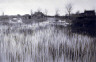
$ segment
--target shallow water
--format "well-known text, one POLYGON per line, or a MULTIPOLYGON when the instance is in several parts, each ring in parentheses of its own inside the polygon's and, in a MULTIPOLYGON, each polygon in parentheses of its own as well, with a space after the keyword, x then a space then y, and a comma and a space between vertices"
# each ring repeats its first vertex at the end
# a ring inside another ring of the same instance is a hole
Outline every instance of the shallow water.
POLYGON ((96 39, 91 37, 87 35, 83 35, 74 33, 71 32, 70 28, 58 26, 58 25, 56 26, 52 25, 54 26, 49 25, 45 27, 41 27, 37 28, 37 27, 33 29, 32 27, 28 28, 27 28, 29 25, 9 26, 2 26, 4 25, 0 26, 0 62, 96 62, 96 46, 95 48, 96 43, 96 39))

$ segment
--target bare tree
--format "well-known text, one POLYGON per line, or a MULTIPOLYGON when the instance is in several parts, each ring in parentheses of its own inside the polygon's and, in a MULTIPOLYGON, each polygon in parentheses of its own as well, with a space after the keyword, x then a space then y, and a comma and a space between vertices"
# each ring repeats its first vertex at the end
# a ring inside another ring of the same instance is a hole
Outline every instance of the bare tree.
POLYGON ((68 14, 69 17, 73 9, 73 5, 70 3, 65 6, 67 7, 65 7, 68 14))
POLYGON ((45 15, 47 15, 48 11, 49 10, 45 9, 45 15))
POLYGON ((33 12, 31 8, 31 17, 33 14, 33 12))
POLYGON ((77 11, 76 14, 80 14, 80 11, 77 11))
POLYGON ((56 9, 56 11, 55 16, 59 16, 59 9, 56 9))
POLYGON ((5 15, 3 11, 2 14, 3 17, 5 15))
POLYGON ((38 7, 37 12, 41 12, 41 8, 39 8, 38 7))
POLYGON ((46 21, 47 19, 48 13, 47 15, 48 11, 46 8, 45 11, 44 10, 46 21))

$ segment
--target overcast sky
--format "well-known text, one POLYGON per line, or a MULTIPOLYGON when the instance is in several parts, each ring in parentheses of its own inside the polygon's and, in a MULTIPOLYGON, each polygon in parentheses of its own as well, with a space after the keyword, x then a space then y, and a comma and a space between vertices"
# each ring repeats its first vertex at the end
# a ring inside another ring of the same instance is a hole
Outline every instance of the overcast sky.
POLYGON ((43 13, 46 8, 48 10, 48 14, 50 15, 54 15, 57 8, 58 10, 59 8, 59 13, 62 15, 66 14, 65 7, 66 4, 68 3, 72 3, 73 7, 73 13, 77 11, 83 12, 85 10, 89 10, 93 9, 91 10, 95 9, 96 11, 96 3, 95 5, 96 1, 96 0, 0 0, 0 15, 1 15, 3 11, 6 15, 11 15, 22 14, 20 15, 26 14, 30 14, 30 12, 31 8, 33 12, 37 11, 39 8, 43 13))

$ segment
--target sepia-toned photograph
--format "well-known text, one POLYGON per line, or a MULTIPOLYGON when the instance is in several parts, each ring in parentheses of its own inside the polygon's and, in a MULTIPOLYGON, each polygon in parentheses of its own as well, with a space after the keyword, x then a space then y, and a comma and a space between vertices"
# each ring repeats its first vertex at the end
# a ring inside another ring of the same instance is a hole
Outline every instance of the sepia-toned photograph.
POLYGON ((96 62, 96 0, 0 0, 0 62, 96 62))

